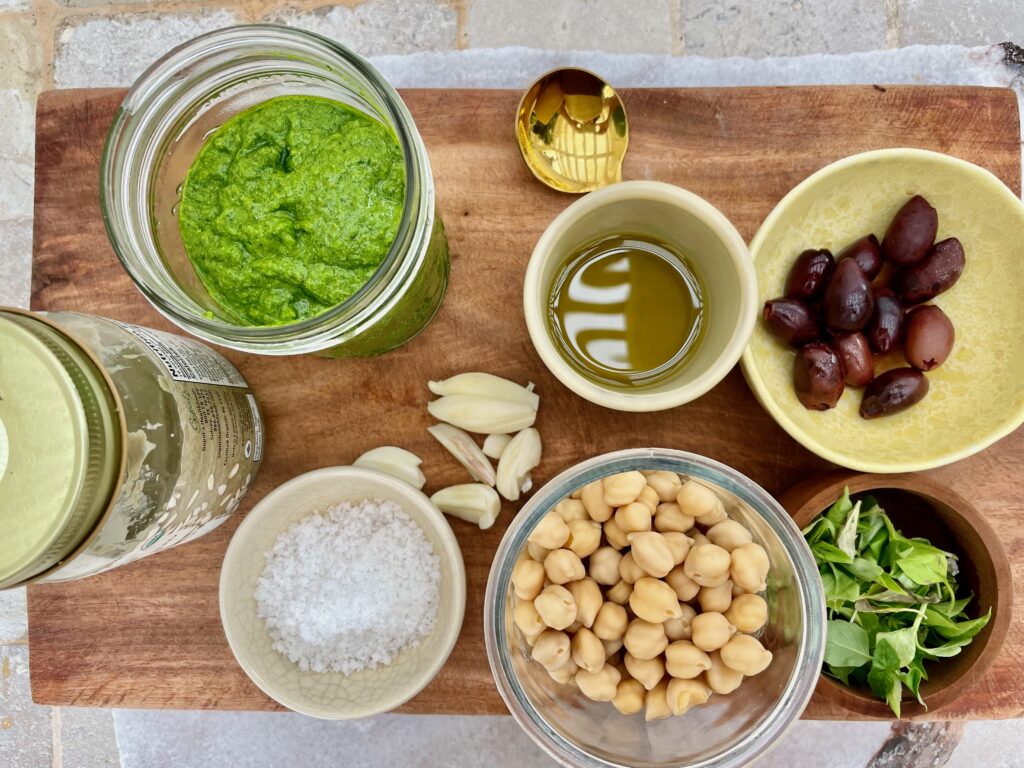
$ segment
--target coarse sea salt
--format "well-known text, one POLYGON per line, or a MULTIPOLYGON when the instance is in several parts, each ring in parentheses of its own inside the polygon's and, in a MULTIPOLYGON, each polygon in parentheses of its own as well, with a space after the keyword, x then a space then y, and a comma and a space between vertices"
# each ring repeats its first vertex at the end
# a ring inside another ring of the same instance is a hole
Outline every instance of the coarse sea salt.
POLYGON ((438 614, 441 563, 421 528, 394 501, 366 500, 355 503, 343 502, 298 521, 279 534, 268 554, 255 591, 258 614, 264 621, 275 648, 305 671, 350 673, 390 663, 398 652, 417 643, 432 631, 438 614))

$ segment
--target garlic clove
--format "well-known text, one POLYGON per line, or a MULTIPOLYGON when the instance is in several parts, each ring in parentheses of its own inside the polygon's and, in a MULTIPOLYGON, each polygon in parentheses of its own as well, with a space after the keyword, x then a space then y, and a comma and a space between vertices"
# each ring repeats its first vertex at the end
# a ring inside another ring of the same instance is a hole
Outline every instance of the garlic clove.
POLYGON ((501 502, 497 493, 492 487, 481 483, 471 483, 452 486, 439 490, 430 497, 433 504, 444 513, 478 525, 482 529, 491 528, 500 511, 501 502))
POLYGON ((532 426, 536 417, 536 409, 525 403, 467 394, 453 394, 444 396, 428 403, 428 411, 434 418, 470 432, 485 434, 499 434, 519 431, 532 426))
POLYGON ((497 472, 497 490, 505 498, 511 501, 517 500, 523 492, 533 486, 529 471, 539 465, 542 449, 539 432, 532 427, 523 430, 514 436, 500 457, 497 472))
POLYGON ((399 479, 418 489, 422 489, 426 482, 426 478, 420 469, 421 459, 414 454, 404 449, 393 446, 383 446, 364 453, 355 460, 352 465, 358 467, 380 471, 399 479))
POLYGON ((496 483, 496 476, 494 468, 490 461, 473 439, 464 431, 448 424, 435 424, 426 430, 466 468, 472 478, 477 481, 492 486, 496 483))
POLYGON ((488 457, 498 460, 512 438, 510 434, 493 434, 487 436, 483 445, 483 453, 488 457))
POLYGON ((470 395, 521 403, 528 405, 535 411, 539 406, 539 396, 534 392, 532 383, 526 388, 514 382, 488 373, 478 372, 468 372, 453 376, 445 380, 428 382, 429 390, 438 396, 457 395, 470 395))

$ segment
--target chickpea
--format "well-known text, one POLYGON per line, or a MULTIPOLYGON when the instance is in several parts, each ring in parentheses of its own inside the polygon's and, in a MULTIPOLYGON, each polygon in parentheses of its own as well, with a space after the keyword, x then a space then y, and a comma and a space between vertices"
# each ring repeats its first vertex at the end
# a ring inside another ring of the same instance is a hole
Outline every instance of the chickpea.
POLYGON ((705 673, 705 679, 712 691, 721 694, 729 694, 736 690, 742 682, 744 675, 726 666, 721 658, 720 651, 715 651, 710 654, 711 666, 705 673))
POLYGON ((632 552, 627 552, 619 562, 619 574, 621 579, 629 583, 634 584, 639 579, 647 575, 646 573, 636 562, 632 552))
POLYGON ((763 598, 755 594, 743 594, 734 598, 728 610, 724 612, 727 619, 741 632, 751 634, 757 631, 767 623, 768 615, 768 605, 763 598))
POLYGON ((580 558, 575 553, 568 549, 555 549, 544 559, 544 569, 548 579, 554 584, 561 585, 584 578, 586 571, 580 558))
POLYGON ((656 471, 647 476, 647 483, 658 495, 660 502, 674 502, 682 485, 682 483, 677 474, 669 471, 656 471))
POLYGON ((732 589, 733 585, 731 581, 727 581, 720 585, 715 587, 702 587, 698 595, 698 600, 703 612, 716 612, 725 614, 732 602, 732 589))
POLYGON ((722 648, 735 633, 736 629, 721 613, 711 612, 705 612, 695 616, 691 622, 692 643, 705 652, 710 652, 722 648))
POLYGON ((614 509, 604 501, 604 492, 602 480, 597 480, 583 487, 580 498, 586 511, 592 520, 599 523, 604 523, 612 516, 614 509))
POLYGON ((636 581, 629 599, 629 606, 637 617, 653 623, 661 623, 667 620, 681 617, 682 611, 676 594, 670 586, 661 580, 645 576, 636 581))
POLYGON ((549 629, 544 631, 539 637, 533 647, 531 657, 549 671, 560 667, 570 660, 570 637, 564 632, 549 629))
POLYGON ((621 638, 614 640, 601 640, 605 650, 606 660, 610 659, 622 649, 623 645, 621 638))
POLYGON ((732 560, 729 552, 713 544, 697 544, 692 547, 683 564, 684 573, 702 587, 710 587, 722 585, 729 577, 730 567, 732 560))
POLYGON ((607 544, 617 550, 621 550, 628 546, 628 541, 625 533, 617 526, 614 517, 604 523, 603 530, 607 544))
POLYGON ((580 668, 593 673, 599 671, 605 664, 606 654, 602 641, 590 630, 584 627, 578 630, 572 637, 570 645, 572 659, 580 668))
POLYGON ((557 549, 563 546, 569 537, 569 527, 556 512, 552 511, 545 515, 530 533, 527 540, 535 543, 547 549, 557 549))
POLYGON ((571 636, 577 632, 583 625, 581 621, 577 619, 564 630, 571 636))
POLYGON ((647 506, 650 514, 653 515, 660 501, 656 490, 649 485, 645 485, 637 499, 637 503, 642 503, 647 506))
POLYGON ((766 581, 770 568, 770 561, 764 548, 758 544, 750 543, 736 548, 732 554, 731 573, 733 581, 744 590, 754 593, 766 590, 766 581))
POLYGON ((673 588, 678 598, 682 603, 691 600, 698 595, 701 586, 687 576, 682 565, 678 565, 670 571, 665 580, 668 585, 673 588))
POLYGON ((660 655, 648 660, 638 659, 627 652, 624 657, 624 664, 631 677, 640 682, 645 690, 651 690, 661 681, 665 674, 665 665, 660 655))
POLYGON ((558 668, 553 670, 547 670, 550 677, 555 681, 562 684, 568 684, 572 683, 579 668, 570 657, 565 664, 558 668))
POLYGON ((672 532, 684 533, 692 529, 695 521, 693 517, 683 513, 676 502, 666 502, 658 505, 654 517, 653 523, 656 530, 663 533, 672 532))
POLYGON ((600 585, 611 586, 620 581, 619 564, 623 556, 613 548, 605 546, 598 549, 589 557, 589 576, 600 585))
POLYGON ((711 689, 700 680, 672 678, 668 681, 666 691, 666 699, 672 714, 677 716, 683 714, 692 707, 701 705, 707 702, 711 694, 711 689))
POLYGON ((726 519, 712 526, 707 532, 708 539, 714 544, 730 552, 742 545, 752 543, 752 535, 746 527, 734 520, 726 519))
POLYGON ((570 498, 576 500, 581 500, 583 488, 581 487, 576 489, 570 494, 570 498))
POLYGON ((721 649, 721 659, 726 666, 749 677, 758 674, 768 667, 772 660, 773 654, 762 646, 760 641, 750 635, 738 634, 731 639, 721 649))
POLYGON ((726 517, 722 503, 715 491, 699 481, 693 479, 689 479, 683 482, 675 500, 683 513, 692 517, 702 524, 707 525, 713 525, 726 517), (713 522, 703 522, 712 518, 713 522))
POLYGON ((707 653, 688 640, 678 640, 668 645, 665 651, 666 669, 671 676, 681 678, 695 678, 705 671, 711 668, 711 660, 707 653))
POLYGON ((600 588, 593 579, 588 577, 568 583, 565 586, 572 596, 577 608, 577 620, 583 626, 588 628, 592 626, 603 600, 600 588))
POLYGON ((531 637, 536 638, 547 628, 531 600, 517 600, 513 613, 513 617, 516 624, 526 637, 531 637))
POLYGON ((570 536, 565 546, 581 558, 587 557, 599 548, 601 543, 602 529, 601 525, 588 519, 584 520, 574 520, 569 522, 570 536))
POLYGON ((615 603, 604 602, 599 610, 592 627, 592 631, 603 640, 618 640, 623 638, 628 626, 628 617, 624 607, 615 603))
POLYGON ((643 685, 636 679, 621 679, 617 687, 616 694, 612 701, 613 706, 622 714, 627 716, 637 714, 643 709, 645 692, 643 685))
POLYGON ((641 502, 634 502, 617 509, 613 518, 617 526, 623 533, 628 534, 633 532, 650 531, 652 522, 652 515, 648 507, 641 502))
POLYGON ((671 641, 686 639, 687 640, 691 639, 692 633, 691 622, 696 615, 696 611, 693 607, 685 603, 680 603, 680 617, 671 619, 663 623, 667 638, 671 641))
POLYGON ((644 720, 649 722, 651 721, 665 719, 671 716, 671 712, 667 700, 667 682, 663 680, 651 690, 646 693, 644 702, 645 708, 644 720))
POLYGON ((591 672, 581 669, 576 673, 575 682, 582 693, 589 698, 596 701, 612 701, 616 694, 618 684, 622 678, 618 669, 606 663, 598 672, 591 672))
POLYGON ((711 543, 709 539, 702 533, 698 531, 694 530, 690 532, 690 534, 692 541, 692 546, 705 545, 711 543))
POLYGON ((605 503, 612 507, 621 507, 636 501, 646 484, 646 477, 638 471, 629 471, 608 476, 602 479, 605 503))
POLYGON ((562 519, 567 525, 576 520, 585 520, 589 519, 586 510, 581 501, 570 498, 564 499, 554 506, 554 510, 562 519))
POLYGON ((530 558, 538 562, 543 563, 543 561, 551 550, 540 546, 534 542, 527 542, 527 553, 530 558))
POLYGON ((534 601, 535 607, 545 624, 552 629, 559 630, 567 628, 577 619, 577 607, 571 593, 564 586, 556 585, 549 585, 543 589, 541 593, 534 601))
POLYGON ((525 600, 534 600, 543 588, 546 575, 543 564, 531 559, 525 559, 518 562, 513 569, 512 576, 512 582, 516 596, 525 600))
POLYGON ((634 587, 633 584, 621 579, 618 583, 606 590, 605 595, 608 600, 625 606, 628 602, 634 587))
POLYGON ((667 575, 675 565, 672 550, 662 534, 657 532, 648 531, 627 534, 627 538, 631 546, 631 554, 633 559, 642 570, 648 574, 657 578, 661 578, 667 575))
POLYGON ((664 651, 668 643, 662 624, 649 622, 638 618, 632 620, 626 629, 623 639, 624 646, 628 652, 638 659, 645 660, 653 659, 664 651))
POLYGON ((688 554, 692 544, 692 539, 684 533, 671 531, 662 534, 672 554, 674 565, 678 565, 684 562, 688 554))

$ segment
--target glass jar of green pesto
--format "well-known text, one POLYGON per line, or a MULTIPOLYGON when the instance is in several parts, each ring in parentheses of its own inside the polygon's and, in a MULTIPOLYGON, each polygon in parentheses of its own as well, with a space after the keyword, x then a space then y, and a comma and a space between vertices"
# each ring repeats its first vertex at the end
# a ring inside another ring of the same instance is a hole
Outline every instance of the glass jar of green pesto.
POLYGON ((402 345, 419 333, 438 311, 447 285, 449 258, 443 225, 435 210, 435 194, 427 153, 410 114, 395 90, 364 59, 331 40, 300 30, 270 24, 227 28, 194 39, 167 54, 137 80, 119 109, 106 140, 101 169, 101 205, 110 240, 122 263, 146 298, 176 325, 205 340, 247 352, 271 355, 317 353, 337 357, 373 356, 402 345), (386 198, 390 207, 375 218, 388 220, 383 232, 371 232, 375 217, 365 218, 361 200, 374 207, 386 198), (313 161, 302 155, 308 139, 329 147, 313 161), (323 173, 323 156, 344 160, 334 173, 323 173), (393 153, 396 169, 377 163, 381 152, 393 153), (366 172, 365 186, 352 193, 353 178, 366 172), (369 242, 374 250, 370 257, 355 247, 369 242))

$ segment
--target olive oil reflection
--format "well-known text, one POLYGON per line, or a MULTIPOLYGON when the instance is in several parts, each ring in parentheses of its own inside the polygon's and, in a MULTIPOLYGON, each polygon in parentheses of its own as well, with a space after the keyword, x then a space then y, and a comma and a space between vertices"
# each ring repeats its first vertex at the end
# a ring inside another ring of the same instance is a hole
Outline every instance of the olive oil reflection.
POLYGON ((556 346, 569 364, 586 377, 602 385, 629 388, 653 386, 676 372, 694 356, 703 338, 708 313, 703 283, 687 258, 664 243, 645 236, 621 235, 592 242, 570 255, 556 273, 549 295, 547 323, 556 346))

